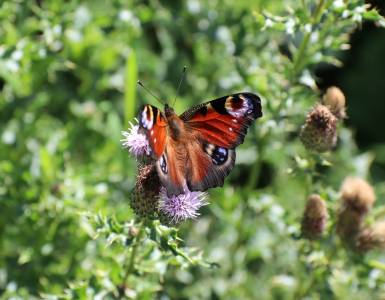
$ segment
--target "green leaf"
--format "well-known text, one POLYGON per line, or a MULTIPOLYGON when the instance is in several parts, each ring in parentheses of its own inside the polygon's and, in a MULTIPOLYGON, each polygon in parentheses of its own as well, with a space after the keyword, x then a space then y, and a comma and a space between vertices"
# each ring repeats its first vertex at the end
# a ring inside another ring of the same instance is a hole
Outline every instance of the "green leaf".
POLYGON ((138 74, 137 67, 137 63, 135 51, 131 50, 127 60, 126 66, 125 79, 125 90, 124 101, 125 123, 127 123, 134 118, 136 106, 136 87, 138 74))

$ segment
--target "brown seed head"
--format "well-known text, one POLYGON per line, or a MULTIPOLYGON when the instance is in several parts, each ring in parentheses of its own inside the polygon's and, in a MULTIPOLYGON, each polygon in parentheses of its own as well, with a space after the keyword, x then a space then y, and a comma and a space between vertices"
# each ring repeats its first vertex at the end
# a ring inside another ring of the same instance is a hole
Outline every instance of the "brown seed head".
POLYGON ((326 92, 323 97, 323 104, 327 106, 334 115, 339 119, 345 118, 346 116, 346 101, 345 96, 341 90, 337 87, 333 86, 327 89, 326 92))
POLYGON ((362 214, 366 214, 372 207, 375 201, 375 194, 372 186, 368 184, 365 180, 359 178, 347 177, 343 183, 341 189, 341 196, 343 203, 343 205, 347 206, 351 209, 356 211, 362 214))
POLYGON ((339 209, 336 226, 336 231, 339 236, 344 243, 351 248, 355 248, 355 241, 358 234, 361 228, 364 219, 364 215, 354 210, 349 209, 349 207, 343 206, 339 209))
POLYGON ((300 138, 304 145, 308 150, 319 152, 324 152, 330 150, 335 146, 337 139, 337 133, 336 128, 337 118, 330 112, 329 108, 322 104, 318 104, 308 113, 305 124, 301 128, 300 138))
POLYGON ((384 249, 385 247, 385 221, 381 221, 381 222, 376 223, 371 227, 362 230, 359 235, 357 239, 357 246, 358 250, 365 252, 374 249, 384 249))
POLYGON ((325 229, 328 218, 328 214, 325 202, 319 195, 314 194, 309 197, 307 202, 303 216, 302 223, 302 228, 301 226, 303 236, 310 239, 316 239, 321 237, 325 229))
POLYGON ((362 228, 363 222, 366 215, 371 208, 375 200, 375 195, 372 187, 365 181, 359 178, 347 177, 341 187, 341 204, 338 213, 336 230, 342 241, 347 245, 353 249, 356 249, 356 239, 362 228))

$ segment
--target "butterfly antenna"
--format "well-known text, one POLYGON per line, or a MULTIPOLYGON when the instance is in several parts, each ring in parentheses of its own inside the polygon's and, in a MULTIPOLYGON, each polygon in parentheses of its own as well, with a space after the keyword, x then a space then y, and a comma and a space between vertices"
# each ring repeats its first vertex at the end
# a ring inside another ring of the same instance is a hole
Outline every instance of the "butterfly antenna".
POLYGON ((186 72, 187 68, 188 67, 184 66, 180 79, 178 85, 174 101, 172 107, 174 107, 179 91, 182 83, 185 77, 186 72))
POLYGON ((147 92, 158 101, 163 105, 164 104, 162 100, 158 97, 153 94, 148 88, 143 85, 143 84, 139 79, 137 82, 138 86, 139 85, 147 92))

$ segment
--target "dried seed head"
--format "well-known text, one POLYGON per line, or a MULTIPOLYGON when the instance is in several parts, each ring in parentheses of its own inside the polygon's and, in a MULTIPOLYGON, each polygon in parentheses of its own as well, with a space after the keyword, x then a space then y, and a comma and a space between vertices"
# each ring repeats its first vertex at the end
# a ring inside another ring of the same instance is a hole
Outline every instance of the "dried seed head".
POLYGON ((352 210, 347 207, 342 206, 338 212, 337 222, 336 227, 336 231, 340 238, 346 245, 352 248, 356 247, 355 246, 355 241, 358 234, 361 228, 364 219, 364 215, 354 210, 352 210))
POLYGON ((356 248, 356 239, 362 227, 363 221, 367 213, 371 208, 375 200, 375 195, 372 187, 365 181, 359 178, 348 177, 343 183, 341 189, 341 205, 338 212, 337 225, 337 233, 340 237, 342 241, 352 248, 356 248))
POLYGON ((345 96, 341 90, 337 87, 333 86, 327 89, 326 92, 323 97, 323 102, 338 119, 342 119, 346 117, 346 109, 345 105, 346 103, 345 96))
POLYGON ((357 239, 357 248, 359 251, 363 251, 363 252, 375 249, 384 249, 385 247, 385 221, 380 222, 376 223, 373 226, 362 230, 359 235, 357 239))
POLYGON ((311 195, 308 199, 303 216, 302 223, 302 228, 301 226, 303 236, 309 239, 317 239, 321 237, 325 229, 328 218, 328 214, 325 202, 319 195, 311 195))
POLYGON ((138 166, 138 172, 136 184, 134 192, 131 199, 131 206, 134 211, 138 216, 143 217, 152 218, 156 217, 158 210, 158 202, 160 189, 161 185, 155 166, 151 164, 151 165, 138 166))
POLYGON ((337 118, 330 112, 329 108, 324 105, 318 104, 308 113, 305 124, 301 128, 300 138, 305 147, 309 150, 319 152, 324 152, 330 150, 335 146, 337 139, 337 135, 336 126, 337 118))
POLYGON ((342 200, 344 205, 349 206, 353 210, 355 210, 362 214, 366 214, 372 207, 375 201, 375 194, 372 186, 368 184, 365 180, 359 178, 347 177, 343 183, 341 189, 341 194, 342 200))

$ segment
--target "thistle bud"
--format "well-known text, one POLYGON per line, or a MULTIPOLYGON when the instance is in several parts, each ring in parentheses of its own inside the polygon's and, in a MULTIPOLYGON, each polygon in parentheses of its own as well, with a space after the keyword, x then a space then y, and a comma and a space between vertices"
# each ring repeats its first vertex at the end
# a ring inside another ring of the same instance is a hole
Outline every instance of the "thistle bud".
POLYGON ((151 218, 155 217, 158 211, 158 203, 160 188, 161 187, 160 180, 154 165, 149 165, 139 166, 138 171, 137 179, 135 189, 131 199, 131 206, 134 211, 138 216, 151 218))
POLYGON ((324 105, 318 104, 313 108, 313 110, 308 113, 305 124, 301 128, 300 138, 305 147, 309 150, 319 152, 324 152, 330 150, 335 146, 337 139, 337 135, 336 126, 337 118, 330 112, 329 108, 324 105))
POLYGON ((333 114, 339 119, 342 119, 346 117, 346 111, 345 102, 346 104, 345 96, 341 90, 337 87, 333 86, 327 89, 326 92, 323 97, 323 104, 328 107, 333 114))
POLYGON ((366 214, 372 207, 375 201, 375 194, 373 189, 371 185, 364 180, 359 178, 349 177, 343 182, 341 189, 341 197, 344 205, 349 206, 352 210, 356 210, 358 212, 362 214, 366 214))
POLYGON ((328 218, 328 214, 325 202, 319 195, 314 194, 309 197, 303 214, 302 225, 301 229, 303 236, 309 239, 317 239, 321 237, 325 229, 328 218))
POLYGON ((338 212, 337 227, 337 233, 340 237, 342 241, 352 247, 355 247, 355 241, 359 232, 361 229, 364 218, 373 205, 375 199, 375 195, 372 187, 364 180, 357 178, 347 178, 343 183, 341 189, 341 205, 338 212))
POLYGON ((385 221, 380 222, 376 223, 371 227, 367 228, 361 231, 357 239, 357 249, 363 252, 364 252, 375 249, 384 249, 385 247, 385 221))

